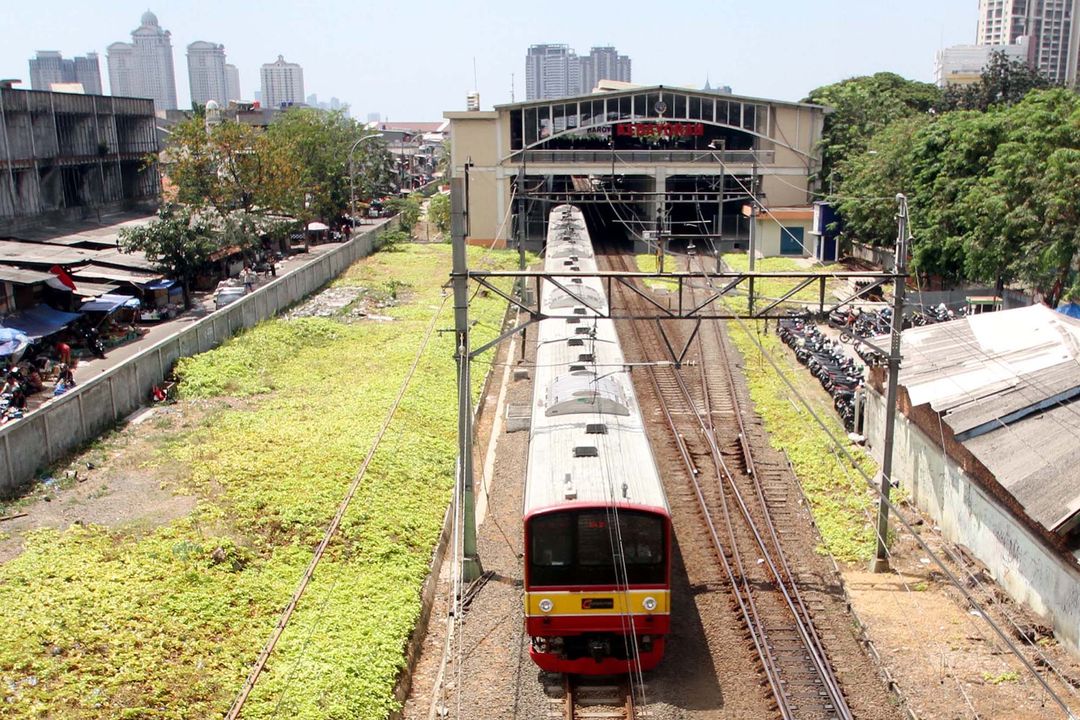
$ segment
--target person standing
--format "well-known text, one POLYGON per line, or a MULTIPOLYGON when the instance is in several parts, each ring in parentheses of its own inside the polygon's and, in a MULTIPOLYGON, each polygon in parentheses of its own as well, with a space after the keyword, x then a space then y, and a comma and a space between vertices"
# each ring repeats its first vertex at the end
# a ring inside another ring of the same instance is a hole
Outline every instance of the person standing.
POLYGON ((256 275, 250 266, 245 265, 242 274, 242 278, 245 290, 245 293, 250 293, 253 291, 256 281, 256 275))

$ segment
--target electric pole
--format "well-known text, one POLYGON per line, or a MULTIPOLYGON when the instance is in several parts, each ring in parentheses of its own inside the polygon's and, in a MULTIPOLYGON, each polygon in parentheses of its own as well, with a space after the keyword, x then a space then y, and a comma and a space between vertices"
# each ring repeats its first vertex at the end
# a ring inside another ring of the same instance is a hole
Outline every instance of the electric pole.
POLYGON ((476 546, 476 528, 473 474, 473 441, 468 304, 468 285, 466 247, 467 208, 466 183, 462 178, 453 178, 451 183, 452 259, 455 324, 455 356, 457 365, 458 417, 458 498, 462 505, 463 524, 462 531, 463 564, 462 569, 462 582, 469 583, 477 579, 483 572, 476 546))
POLYGON ((875 557, 871 565, 872 573, 889 572, 887 545, 889 502, 892 478, 898 378, 901 360, 901 331, 904 307, 906 257, 908 240, 908 208, 906 195, 898 194, 896 198, 898 205, 898 231, 894 267, 895 279, 890 353, 888 363, 888 376, 881 486, 877 525, 877 543, 875 557))

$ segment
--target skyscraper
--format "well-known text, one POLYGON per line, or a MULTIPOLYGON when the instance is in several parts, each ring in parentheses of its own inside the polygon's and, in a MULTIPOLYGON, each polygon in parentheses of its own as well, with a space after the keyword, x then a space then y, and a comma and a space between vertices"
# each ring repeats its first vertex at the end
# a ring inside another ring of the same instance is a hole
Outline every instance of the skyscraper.
POLYGON ((540 44, 529 47, 526 58, 526 100, 556 98, 579 93, 581 84, 580 62, 575 52, 564 44, 540 44))
POLYGON ((35 58, 29 59, 29 66, 32 90, 49 90, 52 83, 81 83, 86 94, 102 94, 100 68, 97 54, 92 52, 83 57, 76 57, 72 59, 64 59, 58 51, 38 51, 35 58))
POLYGON ((116 42, 107 47, 107 59, 111 94, 115 95, 153 98, 156 110, 177 109, 177 99, 171 41, 171 33, 159 27, 157 16, 148 10, 142 15, 140 26, 131 33, 132 43, 116 42))
POLYGON ((225 54, 223 45, 202 41, 197 41, 187 45, 187 58, 191 98, 192 102, 204 105, 210 100, 215 100, 221 108, 228 104, 228 79, 226 69, 225 54))
POLYGON ((589 56, 580 57, 581 71, 581 93, 591 93, 600 80, 612 80, 626 82, 631 82, 631 62, 629 57, 625 55, 619 55, 615 47, 611 46, 592 47, 589 56))
POLYGON ((237 66, 230 64, 225 65, 226 76, 227 98, 229 101, 235 100, 237 101, 242 100, 242 96, 240 86, 239 72, 237 66))
POLYGON ((289 104, 300 104, 304 102, 303 70, 299 64, 285 62, 280 54, 274 63, 263 64, 261 68, 262 106, 269 108, 277 108, 289 104))
POLYGON ((1078 77, 1077 68, 1080 61, 1080 0, 980 0, 977 36, 977 45, 1013 45, 1022 36, 1030 36, 1030 49, 1029 62, 1053 81, 1077 87, 1078 77))
POLYGON ((555 98, 590 93, 600 80, 614 80, 631 82, 631 61, 628 56, 619 55, 615 47, 609 46, 592 47, 590 55, 580 57, 565 44, 542 44, 530 46, 526 56, 526 100, 555 98))

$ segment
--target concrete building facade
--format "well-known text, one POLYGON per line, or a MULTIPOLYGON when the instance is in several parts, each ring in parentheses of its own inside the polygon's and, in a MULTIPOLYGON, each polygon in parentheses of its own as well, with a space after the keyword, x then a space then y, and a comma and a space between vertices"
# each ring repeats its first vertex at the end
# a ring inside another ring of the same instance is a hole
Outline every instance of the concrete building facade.
POLYGON ((191 98, 192 102, 204 105, 210 100, 214 100, 221 106, 225 106, 230 98, 228 90, 228 77, 224 45, 202 41, 197 41, 187 45, 187 60, 191 98))
POLYGON ((261 65, 261 103, 268 108, 277 108, 283 105, 300 104, 305 101, 303 71, 299 64, 286 62, 281 54, 275 62, 261 65))
POLYGON ((1029 36, 1031 43, 1031 61, 1033 66, 1044 73, 1054 82, 1076 87, 1078 82, 1078 64, 1080 60, 1080 0, 980 0, 976 44, 1000 46, 1013 45, 1020 36, 1029 36))
POLYGON ((146 157, 156 154, 158 147, 155 131, 156 120, 153 101, 148 99, 69 94, 2 88, 0 92, 0 217, 0 232, 49 213, 80 217, 100 208, 156 200, 160 190, 160 180, 156 165, 146 166, 146 157))
POLYGON ((232 101, 241 101, 243 98, 240 87, 240 78, 238 69, 235 65, 226 63, 225 67, 226 79, 226 90, 227 100, 232 101))
POLYGON ((155 14, 147 10, 142 16, 140 26, 131 33, 132 43, 116 42, 107 47, 107 60, 111 94, 116 96, 145 97, 153 99, 156 110, 173 110, 178 109, 174 67, 170 32, 161 28, 155 14))
POLYGON ((77 83, 82 85, 84 93, 98 95, 102 94, 100 66, 97 54, 92 52, 85 55, 66 60, 58 51, 37 51, 35 58, 29 59, 31 89, 49 91, 53 84, 64 84, 77 83))
POLYGON ((821 164, 818 148, 825 112, 822 106, 767 100, 663 86, 633 86, 615 91, 498 106, 491 111, 455 111, 443 113, 451 122, 451 172, 457 178, 469 172, 469 242, 506 245, 515 227, 523 229, 528 247, 537 248, 545 235, 547 211, 560 202, 587 204, 594 220, 614 232, 623 233, 641 248, 647 247, 646 235, 661 230, 678 239, 708 235, 724 249, 748 250, 749 222, 741 210, 754 196, 775 214, 758 213, 757 254, 805 255, 813 244, 808 232, 812 221, 813 179, 821 164), (513 201, 518 196, 530 197, 523 207, 513 201))
POLYGON ((979 81, 983 70, 989 62, 991 54, 995 52, 1002 52, 1010 59, 1032 65, 1030 38, 1025 35, 1018 38, 1014 43, 1007 45, 959 45, 943 49, 937 54, 935 72, 935 81, 941 88, 950 85, 969 85, 979 81))

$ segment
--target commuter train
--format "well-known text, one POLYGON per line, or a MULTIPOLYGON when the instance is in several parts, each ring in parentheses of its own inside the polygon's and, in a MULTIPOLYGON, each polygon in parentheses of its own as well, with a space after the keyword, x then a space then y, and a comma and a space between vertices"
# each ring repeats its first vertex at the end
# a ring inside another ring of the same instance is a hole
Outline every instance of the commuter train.
MULTIPOLYGON (((525 625, 531 639, 530 656, 545 671, 590 675, 614 674, 654 668, 662 658, 670 619, 671 527, 669 508, 613 322, 600 317, 608 308, 601 279, 569 276, 542 282, 540 308, 547 317, 538 323, 532 414, 524 500, 525 625)), ((581 210, 564 204, 550 212, 544 268, 549 272, 588 273, 598 269, 581 210)))

